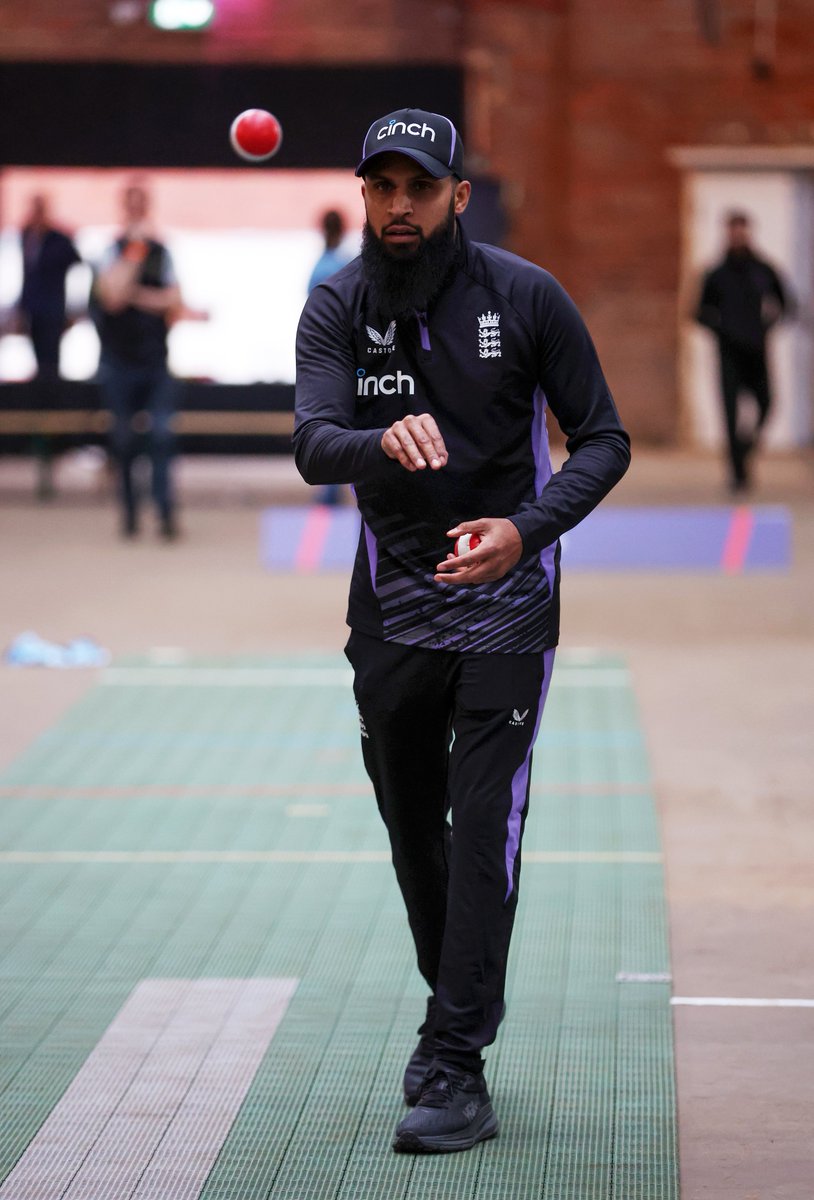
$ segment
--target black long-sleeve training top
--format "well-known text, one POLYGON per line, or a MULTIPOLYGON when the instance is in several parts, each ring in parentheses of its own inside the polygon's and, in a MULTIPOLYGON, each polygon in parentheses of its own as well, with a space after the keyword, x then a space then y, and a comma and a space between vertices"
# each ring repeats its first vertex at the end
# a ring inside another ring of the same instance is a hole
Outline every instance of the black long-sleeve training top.
POLYGON ((792 308, 791 301, 777 272, 771 264, 759 258, 748 248, 728 252, 721 263, 705 275, 695 319, 717 335, 723 347, 760 354, 765 351, 766 336, 771 326, 792 308))
POLYGON ((580 522, 621 478, 629 463, 630 447, 586 328, 571 299, 551 275, 529 262, 492 246, 470 242, 459 226, 460 252, 454 272, 428 312, 388 323, 372 308, 359 258, 310 293, 298 329, 294 449, 297 466, 307 483, 352 483, 362 520, 349 597, 348 625, 373 637, 426 648, 485 653, 528 653, 556 645, 559 631, 559 536, 580 522), (499 581, 469 586, 435 582, 436 566, 452 548, 445 532, 460 521, 502 516, 514 522, 524 543, 521 561, 499 581), (380 444, 385 429, 406 415, 426 413, 435 417, 449 455, 443 469, 410 472, 386 456, 380 444), (551 473, 545 411, 549 407, 566 435, 569 457, 560 472, 551 473))

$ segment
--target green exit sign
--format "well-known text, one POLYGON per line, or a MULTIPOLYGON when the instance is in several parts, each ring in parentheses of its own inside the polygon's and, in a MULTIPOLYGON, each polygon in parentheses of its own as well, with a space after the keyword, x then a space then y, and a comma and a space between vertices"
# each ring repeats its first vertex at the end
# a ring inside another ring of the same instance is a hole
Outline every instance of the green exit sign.
POLYGON ((215 15, 215 0, 152 0, 149 11, 149 18, 152 24, 159 29, 171 31, 194 31, 206 29, 211 23, 215 15))

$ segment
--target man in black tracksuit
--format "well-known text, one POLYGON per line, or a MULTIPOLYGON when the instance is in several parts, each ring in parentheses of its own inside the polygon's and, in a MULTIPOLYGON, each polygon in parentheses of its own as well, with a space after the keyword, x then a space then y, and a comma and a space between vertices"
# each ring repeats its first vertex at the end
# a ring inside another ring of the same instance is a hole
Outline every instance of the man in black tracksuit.
POLYGON ((750 220, 744 213, 732 212, 726 220, 728 246, 723 261, 705 275, 696 316, 697 321, 710 329, 718 339, 721 387, 733 490, 741 490, 749 486, 748 461, 768 416, 771 402, 766 343, 768 331, 790 308, 789 298, 775 268, 755 254, 750 243, 750 220), (739 399, 744 392, 753 394, 757 407, 757 417, 749 434, 744 432, 739 416, 739 399))
POLYGON ((582 520, 624 474, 630 447, 582 320, 562 288, 543 269, 494 247, 470 243, 457 220, 470 199, 460 139, 448 118, 419 110, 401 110, 372 123, 359 166, 367 217, 361 256, 310 293, 299 327, 295 443, 296 464, 309 484, 351 483, 363 521, 350 590, 348 656, 354 668, 364 759, 388 833, 422 974, 431 990, 421 1037, 404 1076, 405 1099, 414 1107, 395 1132, 397 1151, 463 1150, 498 1131, 482 1072, 481 1049, 493 1041, 504 1010, 504 980, 520 872, 520 845, 528 798, 531 755, 550 681, 558 635, 559 536, 582 520), (549 407, 567 436, 568 462, 555 476, 549 462, 545 418, 549 407), (455 556, 453 539, 477 533, 481 543, 455 556))

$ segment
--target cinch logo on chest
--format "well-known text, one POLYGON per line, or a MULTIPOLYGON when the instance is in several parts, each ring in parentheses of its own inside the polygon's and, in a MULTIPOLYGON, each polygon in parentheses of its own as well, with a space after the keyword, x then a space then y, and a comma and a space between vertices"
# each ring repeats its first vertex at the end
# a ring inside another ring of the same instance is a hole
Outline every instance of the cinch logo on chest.
POLYGON ((394 374, 388 374, 380 376, 368 375, 363 368, 358 368, 357 373, 357 396, 400 395, 404 394, 415 395, 415 382, 413 377, 399 370, 394 374))

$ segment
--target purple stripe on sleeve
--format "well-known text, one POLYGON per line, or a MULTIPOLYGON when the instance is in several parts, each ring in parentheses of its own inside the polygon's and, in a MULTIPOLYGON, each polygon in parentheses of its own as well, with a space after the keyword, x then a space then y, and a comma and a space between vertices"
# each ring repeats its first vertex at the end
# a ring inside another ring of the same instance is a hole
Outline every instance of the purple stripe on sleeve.
POLYGON ((507 823, 507 835, 505 857, 507 880, 507 890, 504 902, 508 900, 513 890, 513 873, 515 861, 519 850, 522 814, 525 807, 528 789, 531 755, 538 734, 552 675, 556 648, 552 647, 544 652, 544 673, 534 730, 525 759, 512 779, 512 804, 507 823))
POLYGON ((533 418, 531 435, 532 441, 532 449, 535 465, 535 490, 538 497, 552 476, 546 420, 547 403, 545 393, 538 386, 533 393, 533 418))
MULTIPOLYGON (((534 394, 534 415, 532 427, 532 447, 535 465, 535 493, 539 497, 552 475, 546 420, 547 401, 543 390, 537 387, 534 394)), ((548 582, 550 596, 554 594, 556 542, 540 551, 540 562, 548 582)))

